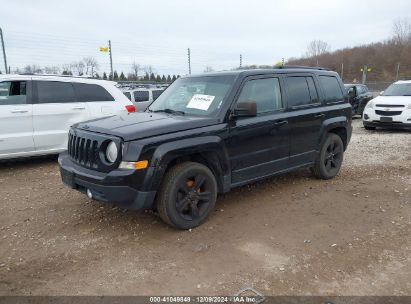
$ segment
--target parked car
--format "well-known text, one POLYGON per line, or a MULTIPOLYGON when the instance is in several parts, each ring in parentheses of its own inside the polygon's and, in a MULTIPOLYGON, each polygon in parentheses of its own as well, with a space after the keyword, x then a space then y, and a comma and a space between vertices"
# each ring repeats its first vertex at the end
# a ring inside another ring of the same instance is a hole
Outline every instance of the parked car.
POLYGON ((351 104, 352 108, 353 115, 358 115, 362 116, 362 114, 367 103, 373 98, 373 94, 371 93, 366 85, 358 84, 347 84, 343 85, 345 86, 349 100, 350 104, 351 104))
POLYGON ((405 81, 398 81, 392 84, 377 97, 373 99, 366 105, 363 116, 363 124, 365 129, 369 130, 373 130, 377 127, 409 128, 411 128, 411 80, 407 80, 405 81))
POLYGON ((63 182, 70 187, 87 194, 90 198, 113 203, 128 209, 155 209, 166 223, 176 228, 187 229, 197 226, 204 222, 214 207, 218 193, 228 192, 232 189, 274 175, 306 167, 310 167, 317 178, 330 179, 338 175, 343 159, 343 154, 351 138, 351 107, 346 98, 343 84, 337 73, 322 69, 283 68, 279 69, 235 71, 183 77, 178 79, 143 113, 135 113, 76 124, 70 131, 68 151, 58 157, 63 182))
POLYGON ((132 101, 135 106, 137 111, 142 112, 155 100, 159 97, 164 90, 164 88, 139 88, 137 89, 126 90, 122 92, 127 96, 127 98, 131 101, 132 101))
POLYGON ((57 76, 23 75, 0 75, 0 159, 4 159, 49 154, 57 154, 67 149, 68 132, 71 125, 82 121, 134 111, 135 107, 115 86, 115 82, 82 78, 57 76))

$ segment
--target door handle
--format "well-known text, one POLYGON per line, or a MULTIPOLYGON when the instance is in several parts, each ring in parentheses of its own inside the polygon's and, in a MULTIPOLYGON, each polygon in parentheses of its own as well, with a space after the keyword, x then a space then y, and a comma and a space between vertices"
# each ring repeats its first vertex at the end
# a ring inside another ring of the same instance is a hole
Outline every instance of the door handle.
POLYGON ((320 113, 313 116, 316 118, 321 118, 325 116, 325 114, 324 113, 320 113))
POLYGON ((76 110, 85 110, 85 107, 74 107, 71 109, 76 110))
POLYGON ((274 125, 277 126, 282 126, 288 123, 288 121, 286 120, 281 120, 274 122, 274 125))
POLYGON ((26 113, 29 111, 27 110, 12 110, 11 113, 26 113))

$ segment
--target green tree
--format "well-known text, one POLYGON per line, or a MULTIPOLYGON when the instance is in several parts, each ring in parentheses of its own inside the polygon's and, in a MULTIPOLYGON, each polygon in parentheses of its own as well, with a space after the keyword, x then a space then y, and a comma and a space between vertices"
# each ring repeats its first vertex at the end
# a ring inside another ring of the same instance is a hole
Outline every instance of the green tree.
POLYGON ((182 76, 178 75, 177 74, 177 78, 180 78, 182 76))
POLYGON ((145 81, 149 81, 150 78, 148 73, 146 72, 143 79, 145 81))
POLYGON ((161 80, 164 84, 166 82, 166 78, 164 74, 163 73, 161 80))
POLYGON ((103 74, 103 79, 106 80, 107 80, 107 75, 105 71, 103 74))
POLYGON ((172 80, 173 83, 177 78, 176 75, 173 75, 172 80))
POLYGON ((170 83, 171 83, 171 77, 169 74, 167 77, 167 82, 170 83))
POLYGON ((97 79, 100 79, 100 76, 97 72, 94 77, 97 79))
POLYGON ((154 73, 151 73, 150 76, 149 80, 151 81, 155 81, 156 79, 154 73))
POLYGON ((161 82, 161 77, 162 76, 158 75, 156 77, 156 82, 161 82))
POLYGON ((120 80, 124 81, 127 80, 127 79, 122 71, 120 75, 120 80))
POLYGON ((115 80, 115 81, 119 79, 119 77, 117 71, 114 71, 113 80, 115 80))

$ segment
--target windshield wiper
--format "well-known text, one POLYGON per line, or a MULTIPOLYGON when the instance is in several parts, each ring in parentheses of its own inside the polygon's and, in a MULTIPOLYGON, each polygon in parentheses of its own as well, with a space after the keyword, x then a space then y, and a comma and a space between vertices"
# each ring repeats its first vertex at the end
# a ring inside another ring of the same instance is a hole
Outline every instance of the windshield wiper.
POLYGON ((166 108, 166 109, 151 111, 155 113, 162 112, 170 114, 176 114, 185 115, 185 112, 181 111, 179 111, 171 109, 166 108))

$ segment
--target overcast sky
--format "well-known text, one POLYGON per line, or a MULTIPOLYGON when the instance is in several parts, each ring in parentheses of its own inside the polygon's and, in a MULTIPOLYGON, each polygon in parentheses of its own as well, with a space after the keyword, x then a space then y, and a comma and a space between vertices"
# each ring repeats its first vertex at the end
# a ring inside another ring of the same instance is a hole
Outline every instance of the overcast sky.
MULTIPOLYGON (((0 0, 0 25, 4 33, 8 62, 12 69, 34 63, 41 66, 59 65, 72 62, 87 56, 94 56, 100 63, 100 72, 109 71, 109 59, 107 54, 99 52, 99 46, 106 46, 108 39, 112 41, 114 69, 118 71, 130 72, 130 65, 134 61, 143 65, 152 65, 157 73, 187 74, 187 47, 191 48, 192 72, 202 72, 206 66, 212 66, 215 70, 230 69, 239 66, 239 55, 243 54, 243 65, 256 64, 274 64, 283 58, 298 57, 305 53, 307 44, 315 38, 328 42, 333 50, 383 40, 391 35, 392 23, 395 18, 411 18, 411 0, 375 0, 371 1, 337 0, 197 0, 116 1, 80 0, 0 0)), ((0 62, 0 69, 4 71, 3 62, 0 62)))

